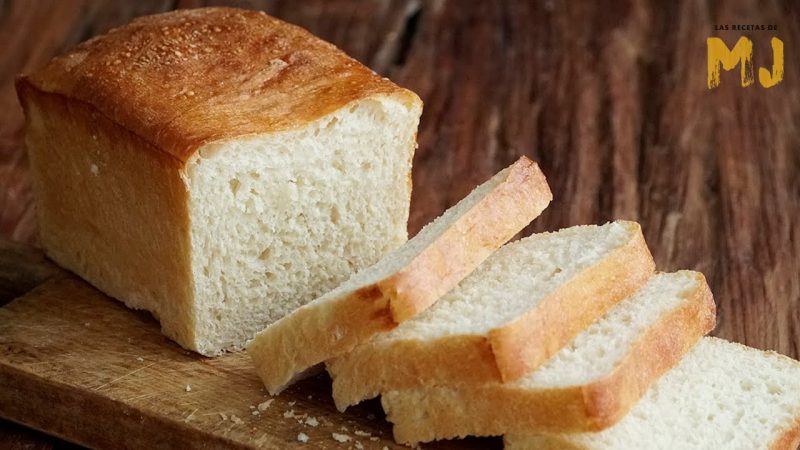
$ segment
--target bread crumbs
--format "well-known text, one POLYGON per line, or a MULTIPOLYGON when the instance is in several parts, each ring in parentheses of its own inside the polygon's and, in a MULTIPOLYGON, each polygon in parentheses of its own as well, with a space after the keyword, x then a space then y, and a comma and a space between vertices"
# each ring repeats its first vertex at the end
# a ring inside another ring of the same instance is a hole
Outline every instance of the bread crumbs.
POLYGON ((304 443, 307 443, 309 440, 309 436, 306 434, 302 432, 299 432, 297 436, 297 441, 304 443))
POLYGON ((336 441, 340 443, 343 443, 351 441, 353 439, 349 436, 350 435, 333 432, 335 433, 332 433, 332 438, 336 441))
POLYGON ((257 405, 257 408, 258 410, 263 412, 264 411, 270 407, 274 400, 275 399, 269 399, 257 405))
POLYGON ((313 427, 317 427, 319 425, 319 421, 314 417, 309 417, 307 418, 306 418, 304 423, 309 426, 313 427))

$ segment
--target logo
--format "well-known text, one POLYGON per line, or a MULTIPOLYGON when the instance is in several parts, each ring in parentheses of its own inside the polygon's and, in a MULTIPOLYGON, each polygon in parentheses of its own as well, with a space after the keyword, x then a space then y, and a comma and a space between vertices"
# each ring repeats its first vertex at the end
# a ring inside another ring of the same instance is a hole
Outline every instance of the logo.
MULTIPOLYGON (((722 39, 710 36, 707 40, 707 76, 708 89, 713 89, 719 86, 721 69, 728 71, 733 70, 736 66, 740 66, 741 86, 746 87, 755 83, 753 60, 753 41, 742 35, 732 49, 728 48, 722 39)), ((784 72, 784 43, 776 37, 772 37, 771 42, 773 64, 770 70, 761 66, 758 70, 758 80, 762 87, 770 88, 778 84, 783 80, 784 72)))

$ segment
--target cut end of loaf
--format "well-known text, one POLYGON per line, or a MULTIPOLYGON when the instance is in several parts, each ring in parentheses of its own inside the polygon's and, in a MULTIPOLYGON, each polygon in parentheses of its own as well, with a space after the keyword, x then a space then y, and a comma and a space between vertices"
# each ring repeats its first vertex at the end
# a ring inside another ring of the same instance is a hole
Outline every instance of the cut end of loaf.
POLYGON ((405 242, 410 190, 407 180, 415 144, 414 137, 420 110, 393 97, 379 96, 356 102, 302 129, 275 134, 250 136, 206 145, 187 166, 185 175, 190 195, 192 261, 197 329, 196 349, 205 354, 216 354, 223 350, 238 349, 258 331, 339 284, 356 271, 373 263, 386 253, 405 242))

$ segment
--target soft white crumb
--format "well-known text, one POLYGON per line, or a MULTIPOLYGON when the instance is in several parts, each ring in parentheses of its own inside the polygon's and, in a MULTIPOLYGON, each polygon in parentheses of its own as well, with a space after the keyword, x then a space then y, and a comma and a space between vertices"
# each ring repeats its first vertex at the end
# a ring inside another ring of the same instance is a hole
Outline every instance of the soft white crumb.
POLYGON ((352 439, 349 435, 345 434, 335 433, 336 432, 332 433, 332 438, 336 441, 342 443, 348 442, 352 439))
POLYGON ((269 408, 274 400, 275 399, 269 399, 257 405, 257 409, 262 412, 269 408))
POLYGON ((219 415, 223 421, 227 420, 228 418, 226 414, 220 412, 219 415))
POLYGON ((297 436, 297 441, 304 443, 307 443, 309 440, 309 436, 306 434, 302 432, 299 432, 297 436))
POLYGON ((363 450, 364 448, 364 447, 362 443, 357 441, 354 445, 355 445, 355 448, 359 450, 363 450))
POLYGON ((91 173, 96 176, 98 175, 99 171, 99 169, 97 165, 95 164, 91 164, 90 169, 91 173))
POLYGON ((253 410, 252 412, 251 410, 251 414, 254 416, 257 416, 261 413, 257 410, 253 410))
POLYGON ((252 405, 251 406, 250 404, 249 409, 254 410, 252 409, 256 409, 256 406, 252 405))
POLYGON ((142 362, 145 360, 141 357, 137 357, 137 359, 136 357, 137 361, 142 362))
POLYGON ((191 389, 191 385, 187 384, 185 387, 185 391, 187 392, 191 392, 192 388, 191 389))
POLYGON ((309 417, 305 419, 305 424, 310 426, 312 427, 316 427, 319 425, 319 421, 314 417, 309 417))
POLYGON ((372 436, 368 439, 370 439, 370 441, 377 441, 380 439, 376 436, 372 436))
POLYGON ((294 416, 294 411, 292 410, 288 410, 284 412, 283 415, 284 418, 293 418, 294 416))
POLYGON ((355 435, 363 437, 367 437, 371 436, 371 433, 356 429, 354 432, 355 435))
POLYGON ((235 415, 231 415, 230 418, 235 424, 240 425, 244 423, 242 419, 235 415))

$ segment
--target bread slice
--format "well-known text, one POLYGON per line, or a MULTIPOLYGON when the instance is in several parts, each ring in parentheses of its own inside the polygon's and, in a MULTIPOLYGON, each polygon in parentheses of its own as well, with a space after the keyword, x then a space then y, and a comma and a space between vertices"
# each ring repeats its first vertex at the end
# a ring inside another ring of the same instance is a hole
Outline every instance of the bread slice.
POLYGON ((399 87, 304 30, 257 12, 226 8, 200 8, 145 17, 86 42, 16 83, 27 120, 27 138, 42 246, 50 258, 132 308, 149 310, 160 320, 164 333, 185 347, 209 356, 239 348, 267 325, 331 289, 407 240, 406 224, 409 211, 411 164, 422 103, 414 93, 399 87))
POLYGON ((494 176, 422 230, 403 246, 390 253, 374 265, 358 273, 340 286, 265 329, 248 345, 247 350, 269 392, 275 394, 305 370, 330 358, 341 355, 378 333, 387 331, 424 310, 459 282, 490 254, 522 229, 548 205, 553 196, 537 164, 522 156, 518 161, 494 176))
POLYGON ((328 370, 333 379, 333 396, 339 410, 389 390, 401 390, 436 384, 460 385, 479 384, 495 381, 513 381, 544 363, 579 332, 617 303, 640 288, 654 271, 654 264, 638 224, 631 222, 614 222, 599 226, 578 226, 551 233, 536 234, 505 246, 489 258, 455 289, 441 299, 430 309, 388 333, 376 337, 345 355, 328 362, 328 370))
POLYGON ((528 435, 522 434, 507 434, 505 441, 507 450, 531 450, 566 449, 575 450, 636 449, 670 450, 693 449, 760 450, 795 450, 800 442, 800 363, 773 352, 764 352, 716 338, 706 337, 701 340, 678 365, 652 386, 638 404, 616 425, 600 432, 590 433, 528 435))
POLYGON ((529 432, 533 430, 560 431, 591 431, 607 428, 622 418, 656 380, 679 361, 715 324, 715 308, 712 295, 702 274, 688 270, 675 273, 654 275, 641 290, 615 306, 604 316, 581 333, 541 368, 512 383, 493 382, 473 388, 433 387, 383 393, 382 402, 388 420, 394 423, 395 441, 407 444, 474 435, 487 436, 529 432))

